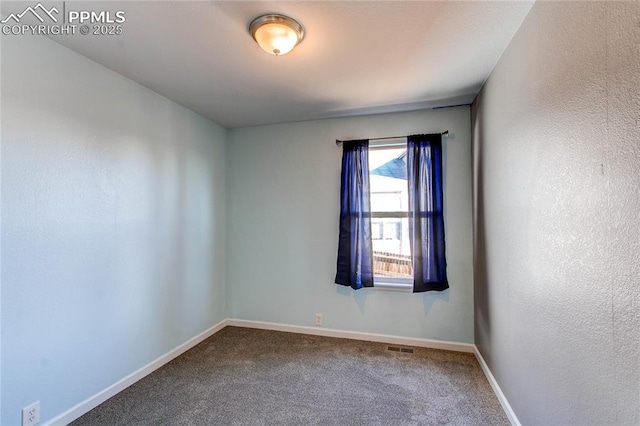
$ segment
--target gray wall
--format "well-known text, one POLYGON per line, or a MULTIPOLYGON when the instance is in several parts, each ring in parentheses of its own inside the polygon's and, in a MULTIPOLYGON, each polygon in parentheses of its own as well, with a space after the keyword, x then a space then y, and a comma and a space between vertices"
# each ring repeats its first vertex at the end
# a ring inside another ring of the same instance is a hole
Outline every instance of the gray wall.
POLYGON ((228 150, 228 259, 229 311, 230 317, 312 327, 315 313, 323 313, 326 328, 473 343, 472 247, 470 116, 469 106, 441 110, 355 117, 236 129, 230 131, 228 150), (335 146, 335 139, 377 137, 441 131, 447 129, 452 133, 445 145, 445 205, 448 273, 451 288, 445 292, 416 294, 364 289, 356 291, 334 284, 338 234, 340 175, 342 149, 335 146))
POLYGON ((21 408, 39 399, 43 422, 79 403, 222 320, 226 316, 225 249, 225 129, 47 39, 27 36, 2 38, 2 210, 2 318, 2 424, 19 424, 21 408))
POLYGON ((640 2, 537 2, 489 78, 474 104, 472 122, 474 142, 474 251, 476 343, 521 422, 526 425, 640 425, 640 102, 640 2))

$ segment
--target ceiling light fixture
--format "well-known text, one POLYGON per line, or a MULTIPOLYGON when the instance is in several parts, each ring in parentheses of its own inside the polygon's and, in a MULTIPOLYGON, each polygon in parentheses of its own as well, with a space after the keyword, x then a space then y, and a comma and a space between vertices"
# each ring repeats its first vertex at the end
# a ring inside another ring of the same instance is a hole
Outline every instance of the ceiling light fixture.
POLYGON ((304 36, 304 29, 300 23, 293 19, 287 16, 279 14, 265 14, 254 19, 249 26, 249 32, 260 47, 267 53, 277 56, 283 55, 291 51, 295 46, 301 42, 304 36))

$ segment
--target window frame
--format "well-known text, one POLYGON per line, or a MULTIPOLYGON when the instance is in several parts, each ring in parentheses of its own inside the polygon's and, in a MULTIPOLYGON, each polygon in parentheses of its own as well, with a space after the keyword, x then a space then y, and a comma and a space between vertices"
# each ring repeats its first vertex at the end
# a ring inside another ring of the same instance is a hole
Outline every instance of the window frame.
MULTIPOLYGON (((373 289, 386 291, 409 292, 413 292, 413 278, 389 277, 380 276, 376 277, 374 273, 373 280, 373 289)), ((403 138, 369 141, 369 151, 376 150, 406 148, 408 147, 407 138, 403 138)), ((380 218, 392 218, 409 219, 409 212, 407 208, 407 211, 376 212, 370 211, 371 219, 380 218)), ((371 170, 369 170, 369 177, 371 177, 371 170)))

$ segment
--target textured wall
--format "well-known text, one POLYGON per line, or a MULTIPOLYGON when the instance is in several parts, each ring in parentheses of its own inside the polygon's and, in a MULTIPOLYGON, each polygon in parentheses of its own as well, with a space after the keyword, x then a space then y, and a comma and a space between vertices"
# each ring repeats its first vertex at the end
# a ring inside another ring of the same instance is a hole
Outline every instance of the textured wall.
POLYGON ((237 129, 230 131, 228 151, 228 256, 229 312, 231 317, 306 326, 314 325, 314 313, 324 313, 325 327, 343 330, 368 332, 471 343, 473 338, 470 118, 469 106, 442 110, 346 118, 237 129), (442 131, 449 129, 452 137, 445 143, 445 204, 448 272, 451 288, 443 293, 412 294, 364 289, 356 291, 334 284, 338 234, 340 174, 342 149, 335 146, 334 140, 442 131))
POLYGON ((225 130, 205 119, 47 39, 36 37, 2 37, 2 228, 2 424, 19 425, 21 408, 39 399, 43 422, 102 390, 226 317, 225 250, 225 130))
POLYGON ((640 2, 537 2, 492 73, 474 104, 472 121, 474 140, 474 196, 476 343, 523 425, 640 425, 640 36, 640 2))

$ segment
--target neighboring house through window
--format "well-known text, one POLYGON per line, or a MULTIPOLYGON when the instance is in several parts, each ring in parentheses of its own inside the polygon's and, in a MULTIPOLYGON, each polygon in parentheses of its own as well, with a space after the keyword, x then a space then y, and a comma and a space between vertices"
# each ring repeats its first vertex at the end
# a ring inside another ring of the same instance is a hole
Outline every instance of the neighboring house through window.
POLYGON ((408 190, 406 157, 407 153, 405 138, 394 142, 385 141, 384 145, 371 142, 369 148, 370 193, 374 282, 375 287, 394 287, 411 289, 413 276, 409 238, 408 209, 408 190))

